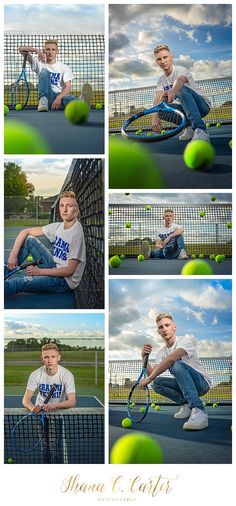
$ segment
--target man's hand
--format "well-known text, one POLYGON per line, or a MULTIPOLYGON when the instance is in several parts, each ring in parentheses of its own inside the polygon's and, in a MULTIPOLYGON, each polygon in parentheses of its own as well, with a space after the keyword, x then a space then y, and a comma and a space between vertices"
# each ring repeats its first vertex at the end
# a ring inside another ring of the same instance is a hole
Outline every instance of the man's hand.
POLYGON ((9 270, 11 270, 17 267, 18 265, 18 259, 16 255, 13 255, 11 253, 8 259, 8 263, 7 265, 9 270))
POLYGON ((144 345, 141 352, 141 356, 143 359, 146 354, 150 355, 150 354, 152 350, 152 346, 149 344, 144 344, 144 345))
POLYGON ((160 133, 162 129, 162 125, 158 115, 156 112, 154 115, 153 113, 152 120, 152 130, 158 133, 160 133))
POLYGON ((40 269, 36 266, 31 265, 29 266, 28 266, 26 270, 27 270, 27 274, 30 276, 38 276, 42 275, 42 273, 40 269))
POLYGON ((167 103, 171 103, 174 99, 175 97, 175 93, 172 88, 171 90, 166 91, 165 90, 162 94, 160 98, 161 101, 167 101, 167 103))
POLYGON ((37 54, 39 61, 44 62, 46 62, 46 56, 44 50, 39 50, 38 49, 37 54))
POLYGON ((36 405, 36 407, 35 405, 31 411, 32 412, 35 414, 37 414, 41 412, 42 410, 42 406, 38 405, 36 405))
POLYGON ((43 406, 43 410, 46 412, 50 412, 54 410, 55 409, 57 409, 57 407, 56 403, 51 403, 49 404, 50 403, 46 404, 43 406))
POLYGON ((61 99, 58 95, 53 102, 51 106, 51 109, 59 109, 61 104, 61 99))
POLYGON ((148 378, 144 379, 141 379, 140 383, 139 381, 139 386, 141 389, 145 389, 146 387, 149 383, 149 382, 148 378))
POLYGON ((169 242, 171 238, 168 236, 167 238, 162 241, 162 249, 167 243, 168 245, 168 241, 169 242))

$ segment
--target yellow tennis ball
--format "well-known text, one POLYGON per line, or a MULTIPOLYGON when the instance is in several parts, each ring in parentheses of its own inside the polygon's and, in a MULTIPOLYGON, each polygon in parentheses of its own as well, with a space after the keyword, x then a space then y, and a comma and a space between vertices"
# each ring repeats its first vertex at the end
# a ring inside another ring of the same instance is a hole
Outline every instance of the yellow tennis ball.
POLYGON ((36 128, 30 126, 23 122, 11 120, 6 120, 4 127, 4 154, 49 154, 51 151, 49 146, 46 140, 36 128))
POLYGON ((200 218, 201 217, 205 217, 205 213, 206 215, 205 211, 201 210, 199 213, 200 218))
POLYGON ((9 107, 6 105, 4 105, 4 116, 7 116, 9 112, 9 107))
POLYGON ((232 138, 229 142, 229 146, 231 150, 232 148, 232 138))
POLYGON ((215 254, 211 254, 209 258, 211 259, 209 260, 215 260, 215 254))
POLYGON ((127 222, 125 226, 127 229, 131 228, 132 226, 133 225, 129 222, 127 222))
POLYGON ((67 120, 73 124, 77 124, 84 123, 87 119, 88 118, 90 109, 87 103, 82 101, 74 100, 74 101, 70 102, 66 105, 64 113, 67 120))
POLYGON ((195 256, 197 255, 193 254, 191 255, 191 259, 195 259, 197 257, 195 256))
POLYGON ((160 410, 160 406, 158 405, 156 405, 155 408, 156 411, 159 411, 160 410))
POLYGON ((15 109, 15 110, 19 111, 22 110, 22 105, 20 104, 16 104, 15 109))
POLYGON ((132 426, 132 422, 130 418, 126 417, 128 418, 124 418, 122 421, 122 427, 124 428, 128 428, 132 426))
POLYGON ((211 196, 211 200, 212 202, 216 201, 216 197, 215 196, 211 196))
POLYGON ((141 253, 140 256, 139 254, 137 258, 138 260, 139 261, 143 261, 144 259, 144 257, 141 253))
POLYGON ((151 403, 151 407, 154 408, 155 408, 155 403, 151 403))
POLYGON ((145 412, 145 408, 143 407, 141 407, 139 411, 140 411, 140 413, 144 414, 145 412))
POLYGON ((8 457, 7 462, 10 464, 14 463, 14 459, 13 458, 9 458, 8 457))
POLYGON ((30 262, 34 259, 33 258, 30 254, 27 258, 27 261, 30 262))
POLYGON ((109 144, 109 184, 110 188, 124 189, 137 188, 146 189, 163 188, 163 181, 156 161, 149 153, 146 149, 140 146, 137 150, 137 144, 132 146, 128 141, 121 139, 115 139, 111 138, 109 144))
POLYGON ((101 110, 102 108, 102 104, 98 103, 97 103, 95 107, 97 111, 98 110, 101 110))
POLYGON ((191 260, 186 263, 183 267, 181 271, 182 276, 183 275, 209 275, 213 274, 213 270, 212 268, 206 261, 202 260, 196 260, 198 259, 194 260, 191 260))
POLYGON ((146 210, 151 210, 151 205, 147 204, 145 207, 146 210))
POLYGON ((109 263, 110 267, 114 268, 118 268, 121 264, 122 263, 121 259, 117 256, 114 256, 110 258, 109 263))
POLYGON ((212 406, 214 407, 212 408, 217 408, 218 406, 219 405, 215 402, 215 404, 214 402, 212 406))
POLYGON ((232 222, 227 222, 226 226, 227 226, 228 229, 231 229, 232 227, 232 222))
POLYGON ((215 159, 215 151, 213 146, 208 142, 204 140, 195 140, 188 143, 186 147, 183 155, 185 164, 192 170, 199 169, 206 169, 211 167, 215 159))
POLYGON ((144 433, 137 432, 134 434, 127 434, 118 439, 114 445, 111 451, 111 459, 110 457, 111 464, 162 464, 164 460, 162 450, 158 443, 155 439, 144 433))
POLYGON ((221 123, 217 123, 216 126, 217 127, 221 127, 221 123))

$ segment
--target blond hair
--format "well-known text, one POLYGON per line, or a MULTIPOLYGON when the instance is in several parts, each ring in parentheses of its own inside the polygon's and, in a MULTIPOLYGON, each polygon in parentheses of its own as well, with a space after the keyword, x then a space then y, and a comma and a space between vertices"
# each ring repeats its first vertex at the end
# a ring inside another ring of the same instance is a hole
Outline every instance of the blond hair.
POLYGON ((78 204, 75 192, 70 190, 69 190, 62 192, 59 197, 59 201, 60 200, 63 198, 71 198, 75 199, 75 200, 77 204, 78 206, 78 204))
POLYGON ((174 214, 174 212, 171 208, 167 208, 166 210, 165 208, 164 214, 168 213, 166 212, 174 214))
POLYGON ((156 323, 160 323, 158 322, 164 318, 169 318, 172 322, 173 320, 172 316, 168 313, 159 313, 156 317, 156 323))
POLYGON ((57 46, 58 48, 58 43, 56 39, 47 39, 44 44, 45 47, 47 44, 53 44, 57 46))
POLYGON ((154 51, 154 55, 158 54, 160 51, 165 50, 169 51, 170 53, 170 50, 168 46, 163 44, 159 45, 155 47, 153 53, 154 51))
POLYGON ((48 343, 44 345, 43 345, 41 349, 42 354, 45 351, 54 349, 55 350, 59 353, 59 351, 58 346, 54 343, 48 343))

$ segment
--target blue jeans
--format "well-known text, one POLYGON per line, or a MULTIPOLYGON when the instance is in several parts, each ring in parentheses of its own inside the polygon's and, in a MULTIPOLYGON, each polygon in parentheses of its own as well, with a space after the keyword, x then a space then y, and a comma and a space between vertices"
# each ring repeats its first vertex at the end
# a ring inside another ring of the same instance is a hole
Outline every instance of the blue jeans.
MULTIPOLYGON (((60 94, 58 93, 53 92, 51 84, 51 73, 46 69, 42 69, 39 75, 39 83, 38 87, 39 99, 42 97, 46 97, 48 98, 49 110, 55 98, 60 94)), ((70 94, 69 94, 62 98, 61 103, 60 109, 62 109, 70 102, 77 99, 76 98, 76 97, 70 94)))
POLYGON ((199 397, 207 393, 210 387, 204 377, 197 371, 181 360, 177 360, 169 369, 174 378, 162 377, 158 377, 154 380, 152 388, 155 392, 172 400, 179 405, 183 405, 187 403, 190 409, 195 407, 204 410, 204 404, 199 397))
POLYGON ((178 98, 181 104, 171 104, 174 108, 184 112, 186 116, 190 126, 194 129, 199 128, 205 131, 206 130, 206 126, 202 118, 206 116, 209 113, 210 109, 209 105, 206 102, 200 95, 191 89, 185 86, 183 86, 180 91, 176 94, 176 98, 178 98))
MULTIPOLYGON (((154 249, 156 250, 151 250, 150 257, 148 258, 161 258, 161 259, 165 258, 163 254, 163 249, 154 249)), ((175 239, 178 245, 179 250, 184 249, 185 249, 185 245, 183 236, 181 235, 179 235, 175 237, 175 239)))
MULTIPOLYGON (((46 276, 25 276, 21 278, 16 275, 15 277, 10 277, 5 280, 4 285, 5 296, 11 296, 21 292, 32 293, 59 293, 70 292, 71 290, 64 277, 46 276)), ((31 255, 36 262, 43 258, 43 263, 38 266, 40 268, 55 268, 56 266, 52 255, 49 251, 36 237, 28 236, 26 239, 19 252, 18 259, 18 266, 27 261, 28 255, 31 255)), ((5 265, 5 274, 8 269, 5 265)))

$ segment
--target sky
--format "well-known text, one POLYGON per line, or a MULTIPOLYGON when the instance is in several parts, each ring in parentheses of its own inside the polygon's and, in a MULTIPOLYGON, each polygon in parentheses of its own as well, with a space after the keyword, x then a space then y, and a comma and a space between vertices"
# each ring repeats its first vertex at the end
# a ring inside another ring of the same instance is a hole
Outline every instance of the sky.
POLYGON ((154 5, 144 4, 110 5, 110 90, 155 85, 158 77, 162 74, 153 60, 153 49, 159 44, 167 44, 173 52, 176 65, 180 65, 189 69, 197 80, 208 78, 231 76, 232 45, 231 40, 231 6, 226 4, 193 4, 170 5, 162 4, 154 5))
POLYGON ((232 280, 220 280, 191 279, 186 280, 173 279, 111 279, 109 295, 110 304, 109 359, 140 359, 140 350, 145 342, 153 345, 152 358, 155 358, 155 353, 164 345, 156 330, 155 318, 158 313, 163 312, 171 313, 177 326, 177 336, 191 336, 198 341, 197 348, 200 357, 231 356, 231 346, 232 332, 231 328, 232 294, 232 280))
POLYGON ((4 13, 5 19, 4 27, 6 33, 43 34, 79 34, 83 33, 92 34, 104 33, 104 9, 103 5, 85 4, 78 5, 65 2, 64 4, 23 4, 5 5, 4 13))
POLYGON ((29 182, 33 184, 35 188, 35 196, 41 196, 46 197, 58 194, 64 181, 71 164, 73 158, 55 158, 33 157, 28 157, 21 158, 15 157, 14 160, 5 156, 4 163, 13 162, 17 164, 21 167, 22 171, 26 173, 29 182))
POLYGON ((166 204, 170 205, 179 204, 207 204, 211 203, 211 197, 214 196, 216 197, 216 203, 232 203, 232 193, 165 193, 162 194, 158 193, 131 193, 128 195, 121 193, 109 192, 109 203, 112 204, 155 204, 166 204))
POLYGON ((19 312, 10 311, 12 312, 5 312, 4 333, 5 344, 10 340, 20 338, 32 338, 39 339, 45 337, 53 339, 60 339, 72 345, 93 346, 104 346, 104 315, 100 313, 49 313, 45 314, 41 313, 27 313, 23 311, 19 312))

